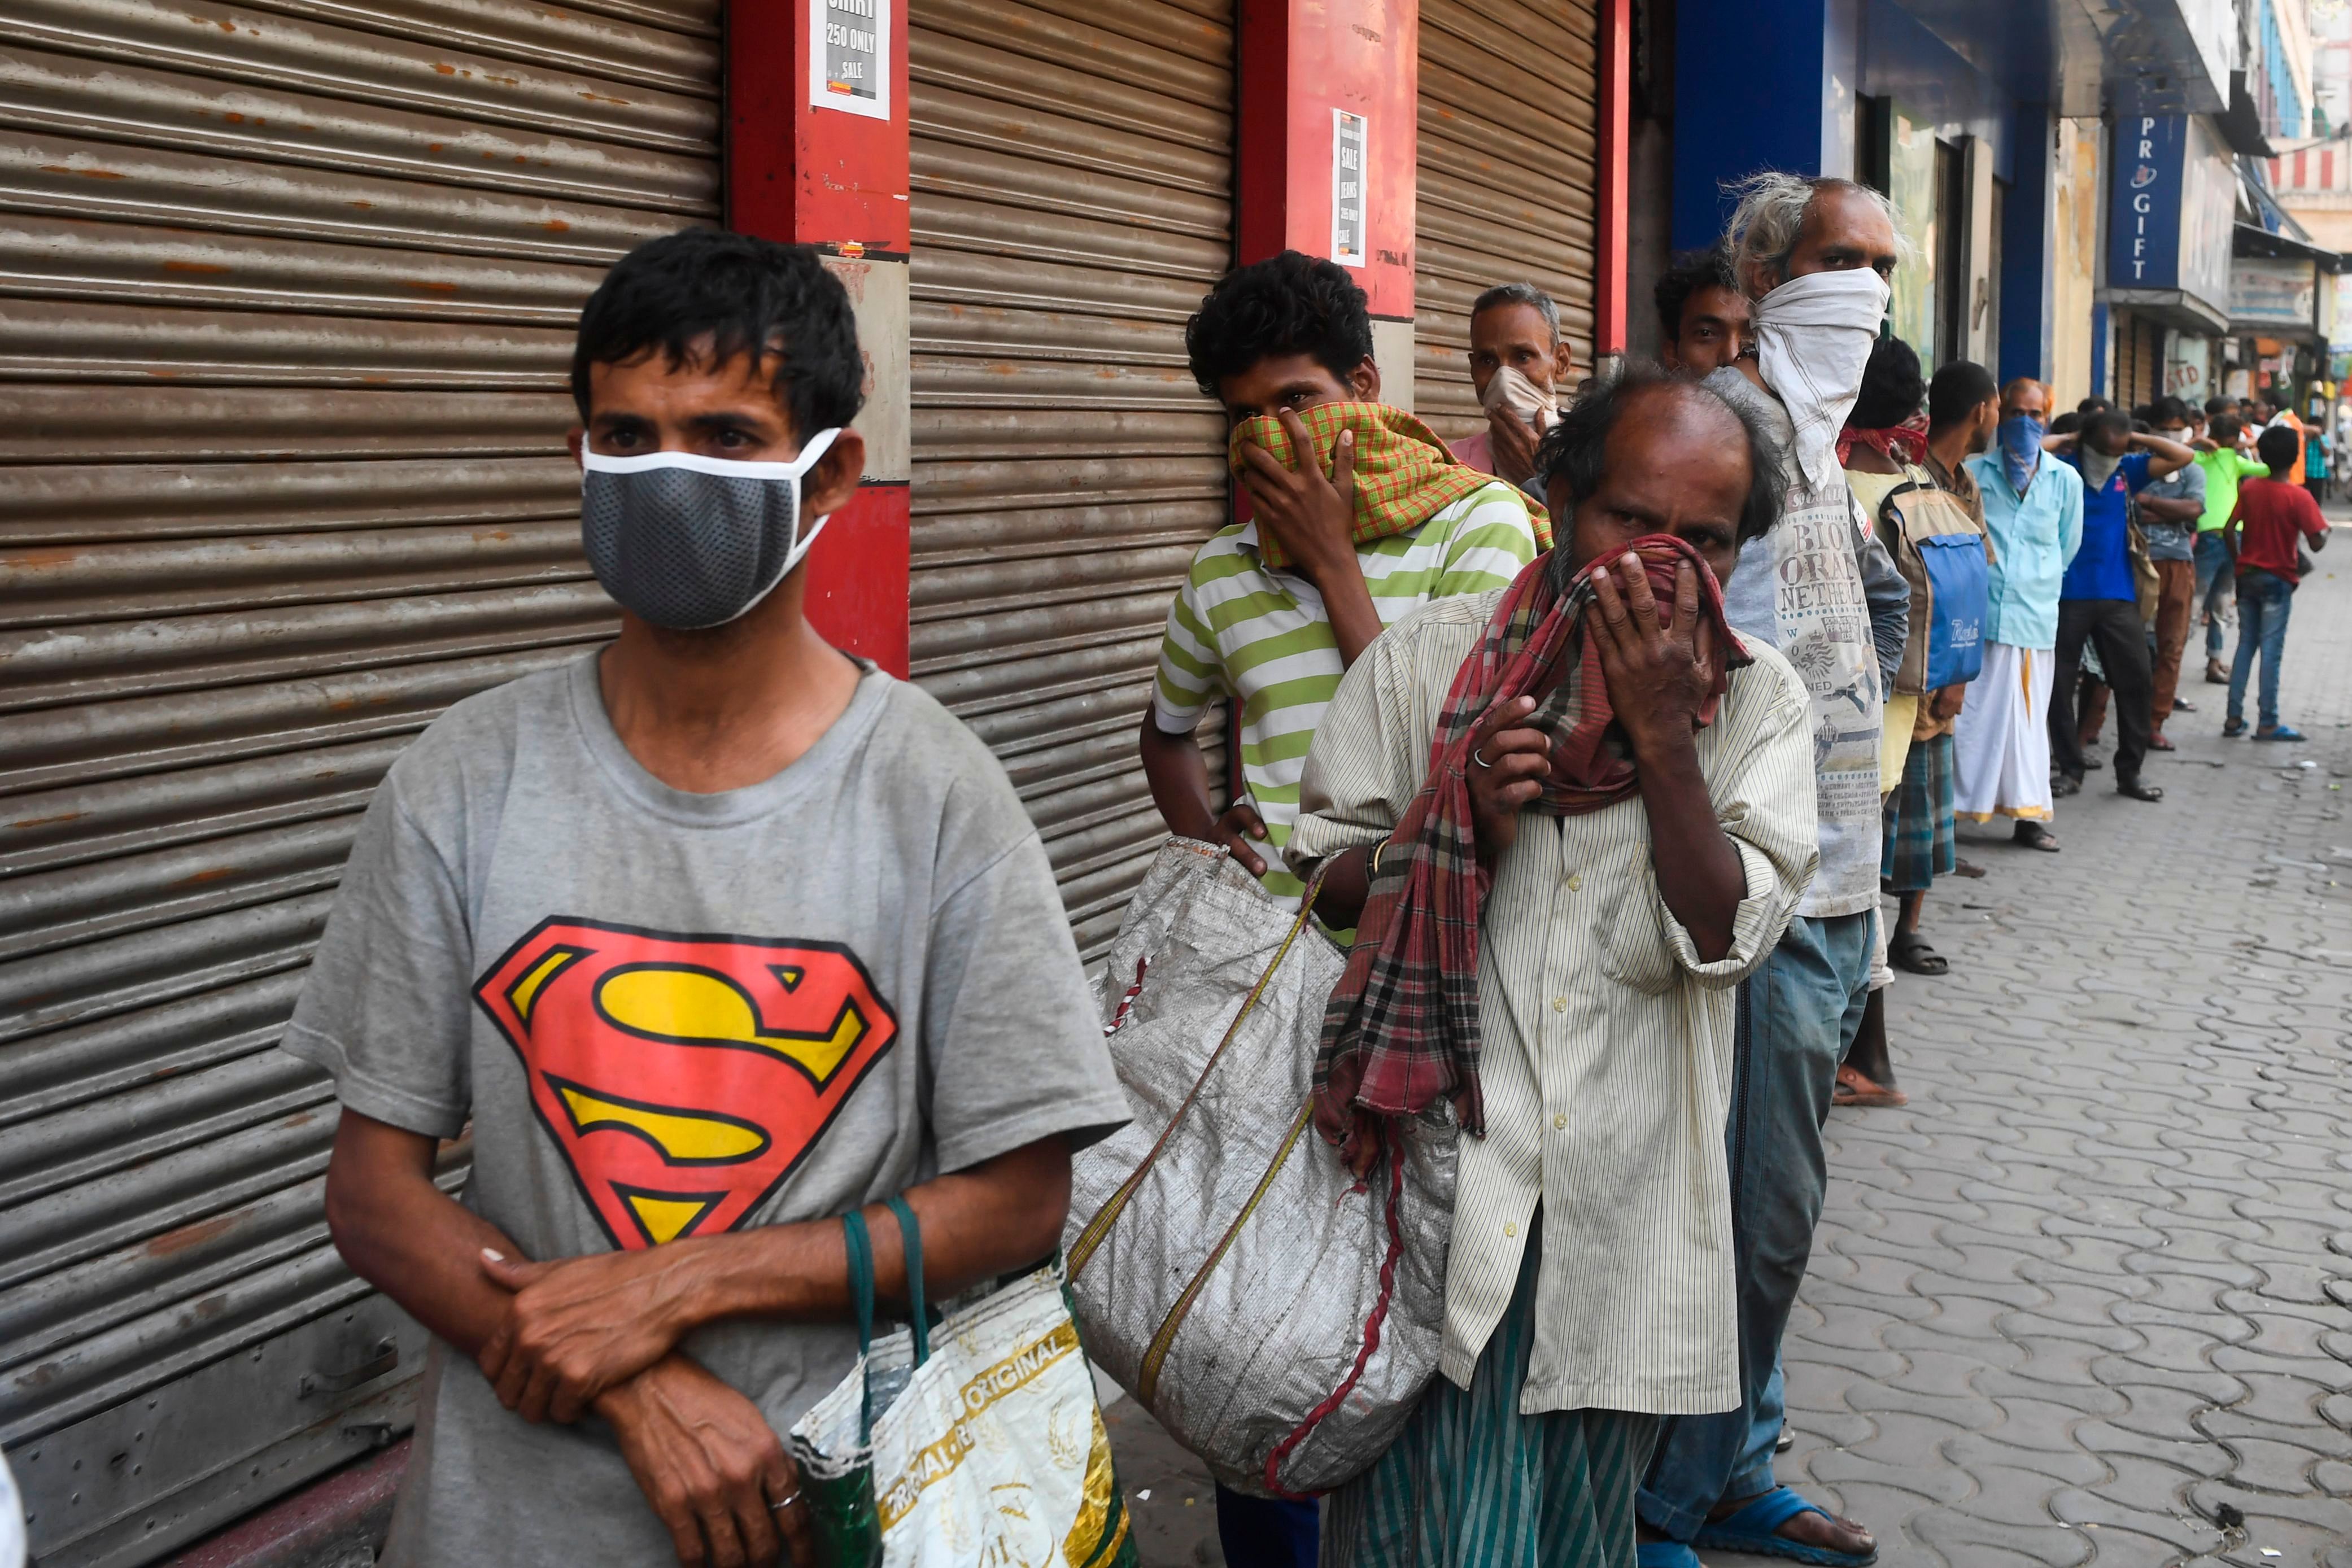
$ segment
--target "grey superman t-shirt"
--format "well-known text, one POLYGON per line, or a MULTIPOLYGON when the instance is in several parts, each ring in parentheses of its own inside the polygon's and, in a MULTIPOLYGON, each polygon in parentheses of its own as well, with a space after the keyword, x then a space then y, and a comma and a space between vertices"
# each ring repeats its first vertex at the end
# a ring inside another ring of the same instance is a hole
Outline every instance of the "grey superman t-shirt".
MULTIPOLYGON (((832 1216, 1058 1133, 1088 1142, 1128 1118, 1045 852, 1001 766, 970 732, 919 690, 869 670, 845 712, 803 758, 767 782, 713 796, 669 789, 635 763, 609 725, 592 657, 467 700, 436 722, 394 767, 366 814, 329 925, 286 1039, 286 1050, 331 1072, 346 1107, 410 1131, 449 1138, 472 1123, 474 1165, 463 1200, 540 1260, 832 1216)), ((673 1560, 673 1549, 601 1422, 533 1427, 503 1409, 472 1362, 436 1344, 387 1563, 633 1567, 673 1560)), ((856 1356, 851 1326, 737 1321, 698 1330, 681 1347, 757 1403, 779 1434, 845 1375, 856 1356)))

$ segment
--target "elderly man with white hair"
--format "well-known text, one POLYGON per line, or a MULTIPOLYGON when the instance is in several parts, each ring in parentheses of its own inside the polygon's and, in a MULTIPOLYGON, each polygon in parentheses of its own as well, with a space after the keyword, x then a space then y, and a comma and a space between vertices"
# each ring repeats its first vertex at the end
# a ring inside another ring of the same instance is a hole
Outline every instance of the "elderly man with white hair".
POLYGON ((1766 172, 1743 183, 1727 238, 1738 279, 1754 307, 1752 352, 1710 373, 1706 384, 1754 411, 1792 454, 1782 525, 1743 547, 1739 568, 1725 588, 1726 616, 1739 634, 1777 646, 1810 692, 1820 853, 1819 871, 1778 946, 1745 987, 1747 1035, 1727 1125, 1743 1398, 1738 1409, 1668 1421, 1638 1500, 1643 1568, 1697 1568, 1694 1548, 1756 1552, 1844 1568, 1875 1560, 1871 1533, 1775 1484, 1771 1461, 1782 1422, 1779 1342, 1806 1269, 1827 1182, 1822 1131, 1840 1065, 1863 1017, 1876 935, 1881 828, 1878 760, 1883 699, 1906 638, 1909 592, 1848 487, 1834 449, 1885 316, 1902 243, 1890 203, 1852 182, 1766 172))

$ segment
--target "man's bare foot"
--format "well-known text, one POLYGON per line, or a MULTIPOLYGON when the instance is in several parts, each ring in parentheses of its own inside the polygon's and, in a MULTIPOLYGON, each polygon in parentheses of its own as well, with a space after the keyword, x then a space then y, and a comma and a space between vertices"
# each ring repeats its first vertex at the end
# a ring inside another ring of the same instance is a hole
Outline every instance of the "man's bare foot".
MULTIPOLYGON (((1699 1532, 1698 1541, 1714 1550, 1737 1550, 1732 1536, 1718 1534, 1710 1539, 1709 1531, 1739 1512, 1769 1499, 1777 1500, 1772 1512, 1780 1512, 1782 1506, 1799 1509, 1773 1530, 1775 1537, 1865 1563, 1876 1557, 1876 1542, 1872 1533, 1856 1521, 1831 1515, 1785 1487, 1771 1493, 1721 1503, 1708 1514, 1707 1528, 1699 1532)), ((1751 1542, 1759 1538, 1738 1532, 1751 1542)), ((1759 1519, 1748 1528, 1761 1526, 1759 1519)))
POLYGON ((1796 1515, 1774 1531, 1779 1536, 1808 1545, 1865 1558, 1875 1552, 1875 1540, 1870 1531, 1857 1521, 1816 1511, 1807 1511, 1796 1515))

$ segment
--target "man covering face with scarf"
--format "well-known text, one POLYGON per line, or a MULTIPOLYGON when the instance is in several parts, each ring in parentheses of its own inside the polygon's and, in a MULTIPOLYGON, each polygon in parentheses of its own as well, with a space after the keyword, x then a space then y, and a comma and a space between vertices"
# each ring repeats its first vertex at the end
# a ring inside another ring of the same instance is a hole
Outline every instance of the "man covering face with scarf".
POLYGON ((1881 855, 1879 749, 1885 693, 1906 641, 1909 591, 1848 489, 1836 448, 1887 310, 1899 242, 1885 198, 1849 182, 1765 173, 1744 185, 1729 239, 1739 280, 1754 304, 1754 355, 1713 371, 1705 383, 1752 412, 1793 454, 1780 526, 1747 544, 1724 595, 1727 620, 1743 638, 1778 649, 1796 669, 1811 699, 1820 869, 1781 941, 1749 984, 1752 1032, 1741 1070, 1753 1075, 1732 1140, 1745 1168, 1729 1173, 1738 1231, 1743 1380, 1740 1408, 1669 1424, 1639 1498, 1646 1563, 1696 1568, 1692 1547, 1740 1552, 1773 1537, 1811 1549, 1819 1562, 1863 1563, 1875 1552, 1870 1533, 1776 1486, 1770 1466, 1781 1413, 1778 1343, 1808 1261, 1827 1180, 1822 1134, 1840 1064, 1866 1005, 1881 855))

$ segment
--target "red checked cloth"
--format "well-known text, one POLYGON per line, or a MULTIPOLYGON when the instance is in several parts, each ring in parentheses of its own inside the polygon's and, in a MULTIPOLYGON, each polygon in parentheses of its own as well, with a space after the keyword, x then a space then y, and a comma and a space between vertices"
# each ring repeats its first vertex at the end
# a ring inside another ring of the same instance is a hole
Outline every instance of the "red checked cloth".
MULTIPOLYGON (((1539 700, 1525 725, 1552 737, 1551 771, 1533 809, 1562 816, 1595 811, 1633 795, 1638 787, 1634 763, 1609 704, 1597 641, 1584 634, 1583 618, 1598 600, 1591 579, 1622 557, 1616 551, 1588 565, 1561 597, 1549 582, 1549 558, 1538 556, 1507 590, 1476 649, 1457 672, 1433 736, 1429 778, 1395 830, 1372 883, 1344 973, 1329 997, 1314 1072, 1314 1118, 1318 1133, 1357 1163, 1365 1138, 1386 1131, 1358 1117, 1360 1109, 1381 1119, 1414 1116, 1450 1098, 1465 1130, 1484 1136, 1477 975, 1480 913, 1490 880, 1477 860, 1468 779, 1474 730, 1494 705, 1528 694, 1539 700)), ((1673 613, 1675 567, 1686 560, 1697 570, 1701 612, 1712 624, 1719 657, 1700 724, 1712 722, 1731 669, 1752 661, 1725 621, 1719 585, 1696 550, 1676 538, 1654 534, 1634 541, 1662 614, 1673 613)))

